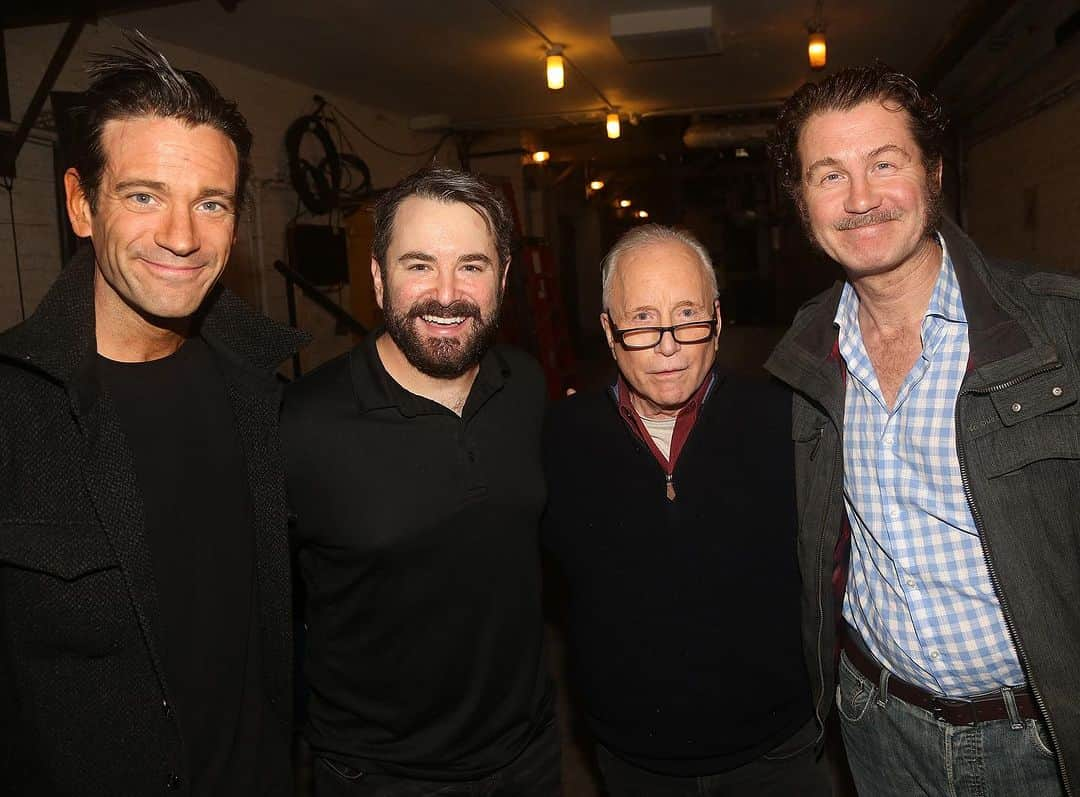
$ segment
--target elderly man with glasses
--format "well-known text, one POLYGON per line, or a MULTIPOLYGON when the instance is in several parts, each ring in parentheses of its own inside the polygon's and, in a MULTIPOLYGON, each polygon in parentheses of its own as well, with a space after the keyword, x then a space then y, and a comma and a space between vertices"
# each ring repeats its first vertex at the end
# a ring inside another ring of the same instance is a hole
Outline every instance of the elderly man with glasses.
POLYGON ((571 675, 587 721, 597 741, 600 768, 610 795, 825 795, 829 792, 800 644, 799 579, 795 556, 795 515, 789 393, 778 384, 726 374, 715 366, 720 327, 715 274, 706 250, 687 232, 647 224, 624 235, 603 260, 603 327, 619 372, 616 383, 600 392, 578 394, 552 408, 545 437, 545 465, 550 492, 543 537, 570 585, 567 625, 571 675))

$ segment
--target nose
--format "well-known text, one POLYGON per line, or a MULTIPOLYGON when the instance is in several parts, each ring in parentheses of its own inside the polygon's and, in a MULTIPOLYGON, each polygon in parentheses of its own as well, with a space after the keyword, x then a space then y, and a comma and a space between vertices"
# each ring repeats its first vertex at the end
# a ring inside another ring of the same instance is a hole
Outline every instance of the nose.
POLYGON ((680 344, 676 341, 672 330, 665 330, 661 335, 660 341, 656 345, 656 351, 664 356, 672 356, 680 350, 680 344))
POLYGON ((445 306, 450 305, 457 297, 457 270, 452 268, 448 269, 443 268, 439 271, 436 284, 436 297, 439 303, 445 306))
POLYGON ((177 256, 182 257, 188 256, 198 250, 200 245, 197 228, 190 209, 182 206, 173 206, 167 212, 161 224, 157 229, 154 240, 157 245, 177 256))
POLYGON ((861 214, 871 211, 878 207, 881 202, 880 194, 873 182, 864 175, 856 173, 850 176, 848 193, 845 199, 845 210, 850 213, 861 214))

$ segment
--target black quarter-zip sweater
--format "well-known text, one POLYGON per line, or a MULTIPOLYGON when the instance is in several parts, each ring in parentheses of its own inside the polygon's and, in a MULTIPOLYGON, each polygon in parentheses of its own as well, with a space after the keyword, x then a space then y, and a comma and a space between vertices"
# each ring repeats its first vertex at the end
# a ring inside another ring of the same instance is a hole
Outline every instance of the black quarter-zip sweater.
POLYGON ((810 720, 811 705, 800 640, 800 585, 797 567, 790 393, 777 383, 718 373, 673 471, 676 500, 667 499, 665 475, 652 453, 620 417, 612 390, 574 396, 551 409, 545 435, 545 465, 549 495, 542 540, 559 562, 570 586, 568 629, 572 675, 590 727, 602 745, 638 766, 665 774, 691 776, 729 771, 766 753, 810 720))

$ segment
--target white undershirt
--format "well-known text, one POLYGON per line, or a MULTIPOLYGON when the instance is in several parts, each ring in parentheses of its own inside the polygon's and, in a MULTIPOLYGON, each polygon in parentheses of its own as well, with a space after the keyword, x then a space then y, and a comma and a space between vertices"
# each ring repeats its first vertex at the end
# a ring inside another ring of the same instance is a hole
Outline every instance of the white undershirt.
POLYGON ((677 417, 651 419, 639 416, 645 428, 654 442, 665 458, 670 460, 670 450, 677 417))

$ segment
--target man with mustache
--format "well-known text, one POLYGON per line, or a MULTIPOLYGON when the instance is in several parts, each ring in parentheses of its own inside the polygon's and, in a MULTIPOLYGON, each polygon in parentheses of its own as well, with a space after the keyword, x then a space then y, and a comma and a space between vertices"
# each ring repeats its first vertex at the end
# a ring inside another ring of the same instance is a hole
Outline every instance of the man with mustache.
POLYGON ((133 33, 129 48, 93 60, 82 112, 85 129, 64 179, 70 223, 84 243, 28 320, 0 336, 0 790, 6 795, 101 797, 124 795, 285 795, 291 792, 292 653, 286 504, 277 429, 281 391, 273 373, 304 338, 261 317, 217 283, 230 256, 250 166, 252 135, 241 113, 200 73, 175 69, 145 38, 133 33))
POLYGON ((846 280, 804 306, 766 366, 797 391, 792 418, 799 488, 800 558, 804 587, 804 642, 820 722, 831 713, 833 694, 858 792, 883 797, 917 794, 1074 794, 1080 785, 1080 557, 1080 375, 1080 280, 988 260, 962 231, 940 213, 944 118, 938 102, 905 76, 878 65, 844 71, 799 89, 781 109, 775 146, 779 168, 813 242, 843 267, 846 280))
POLYGON ((560 753, 544 659, 537 531, 545 495, 539 448, 544 400, 543 378, 537 363, 517 350, 492 344, 511 255, 512 222, 505 204, 490 187, 471 174, 431 167, 408 177, 381 197, 376 207, 371 272, 386 328, 372 333, 356 349, 315 371, 288 392, 283 422, 289 498, 296 514, 295 543, 306 589, 308 636, 304 671, 311 691, 305 732, 316 756, 314 775, 316 796, 475 794, 545 797, 559 793, 560 753))

